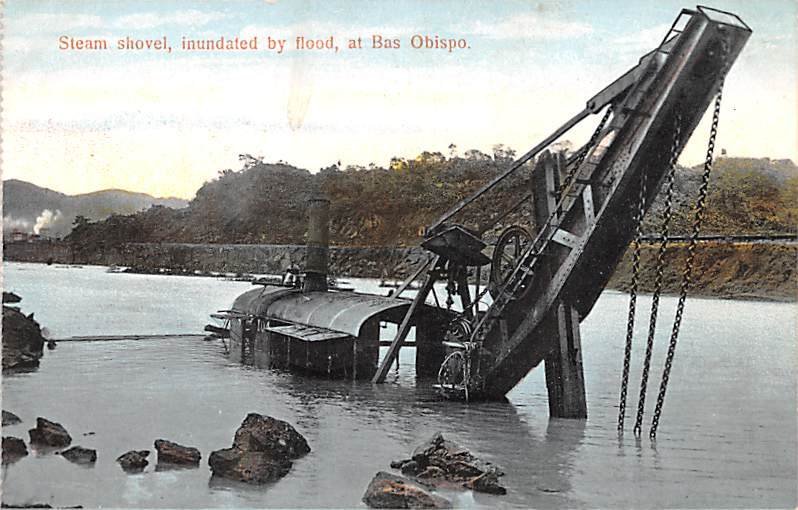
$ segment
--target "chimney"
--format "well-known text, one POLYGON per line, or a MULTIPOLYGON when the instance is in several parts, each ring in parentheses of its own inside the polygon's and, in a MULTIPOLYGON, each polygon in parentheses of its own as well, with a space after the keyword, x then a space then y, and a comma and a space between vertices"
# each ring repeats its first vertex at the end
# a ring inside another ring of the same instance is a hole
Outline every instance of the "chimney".
POLYGON ((327 291, 329 237, 329 200, 320 194, 315 194, 308 201, 308 215, 309 219, 306 249, 305 276, 303 287, 303 292, 320 291, 327 291))

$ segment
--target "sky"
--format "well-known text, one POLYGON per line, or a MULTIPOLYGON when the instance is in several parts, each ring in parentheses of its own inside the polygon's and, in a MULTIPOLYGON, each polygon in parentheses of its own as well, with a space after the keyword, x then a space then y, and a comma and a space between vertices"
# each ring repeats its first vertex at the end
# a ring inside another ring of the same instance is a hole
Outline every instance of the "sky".
MULTIPOLYGON (((6 0, 3 8, 2 179, 17 178, 69 194, 113 188, 191 199, 199 187, 225 169, 239 169, 238 154, 249 154, 315 171, 330 165, 387 165, 392 157, 414 157, 421 152, 477 149, 490 153, 494 144, 504 144, 523 153, 584 107, 586 100, 638 62, 641 55, 657 46, 681 8, 695 5, 670 0, 456 1, 399 0, 390 2, 273 0, 230 0, 226 1, 6 0), (183 39, 258 38, 259 51, 192 52, 179 50, 183 39), (117 39, 166 39, 173 51, 116 50, 117 39), (91 51, 58 49, 62 36, 106 40, 112 49, 91 51), (417 35, 464 41, 464 49, 414 49, 410 39, 417 35), (340 50, 293 50, 296 36, 326 40, 332 35, 340 50), (371 48, 372 35, 400 40, 400 48, 371 48), (268 38, 289 40, 282 54, 265 48, 268 38), (347 49, 348 39, 362 38, 362 49, 347 49)), ((798 159, 798 83, 796 79, 798 3, 793 0, 717 0, 711 6, 736 13, 755 31, 727 78, 717 144, 731 156, 798 159)), ((707 114, 679 161, 690 166, 702 161, 709 127, 707 114)), ((592 125, 568 135, 587 137, 592 125)))

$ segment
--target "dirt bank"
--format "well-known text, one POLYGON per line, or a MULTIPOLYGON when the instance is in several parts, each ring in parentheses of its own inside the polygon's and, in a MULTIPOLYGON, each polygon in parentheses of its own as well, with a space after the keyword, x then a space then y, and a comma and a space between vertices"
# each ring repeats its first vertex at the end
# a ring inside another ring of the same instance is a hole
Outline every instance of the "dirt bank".
MULTIPOLYGON (((798 259, 798 245, 793 244, 711 243, 700 243, 697 247, 690 294, 695 295, 739 299, 758 299, 780 301, 796 301, 797 297, 796 263, 798 259)), ((681 282, 681 276, 687 254, 686 243, 678 243, 666 252, 663 291, 670 294, 678 293, 681 282)), ((640 289, 644 292, 652 292, 655 282, 657 245, 643 245, 641 252, 641 272, 640 289)), ((628 250, 610 282, 610 288, 628 290, 631 280, 631 250, 628 250)))
MULTIPOLYGON (((18 254, 13 244, 6 245, 6 259, 33 262, 46 262, 56 254, 55 263, 70 263, 127 266, 142 272, 158 272, 159 268, 168 268, 177 274, 197 271, 228 273, 259 273, 282 274, 291 263, 304 265, 305 247, 300 245, 191 244, 182 243, 126 243, 110 249, 76 253, 64 251, 49 248, 38 253, 27 245, 18 254)), ((796 301, 796 261, 798 257, 798 245, 786 243, 749 243, 701 242, 697 249, 691 295, 741 299, 760 299, 784 301, 796 301)), ((428 257, 428 252, 420 248, 362 247, 332 247, 330 253, 330 273, 337 276, 404 278, 428 257)), ((678 292, 686 254, 686 243, 674 243, 667 252, 664 279, 664 292, 673 294, 678 292)), ((653 291, 657 245, 647 244, 642 247, 641 291, 653 291)), ((627 251, 609 285, 611 289, 628 290, 631 279, 631 253, 627 251)))

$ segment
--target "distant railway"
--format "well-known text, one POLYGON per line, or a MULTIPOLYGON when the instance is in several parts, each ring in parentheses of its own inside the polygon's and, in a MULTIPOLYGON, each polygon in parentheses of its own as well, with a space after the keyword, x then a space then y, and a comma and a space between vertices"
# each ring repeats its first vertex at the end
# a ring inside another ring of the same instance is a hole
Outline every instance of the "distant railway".
MULTIPOLYGON (((798 243, 798 234, 774 234, 772 235, 705 235, 697 237, 699 242, 743 243, 764 244, 785 244, 783 243, 791 244, 798 243)), ((642 237, 642 242, 647 243, 652 243, 659 242, 660 235, 647 234, 642 237)), ((689 241, 689 236, 669 236, 669 241, 676 242, 685 242, 689 241)))

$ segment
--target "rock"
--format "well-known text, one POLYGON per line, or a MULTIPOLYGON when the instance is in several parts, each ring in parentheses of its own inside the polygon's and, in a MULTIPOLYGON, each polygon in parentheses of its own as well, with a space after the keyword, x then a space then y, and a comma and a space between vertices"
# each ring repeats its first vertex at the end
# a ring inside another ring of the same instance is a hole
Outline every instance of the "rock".
POLYGON ((260 484, 278 480, 287 474, 292 466, 291 460, 301 457, 309 452, 310 448, 305 438, 288 423, 274 418, 250 412, 246 417, 235 434, 232 447, 212 452, 209 458, 209 464, 214 476, 254 484, 260 484))
POLYGON ((39 364, 39 360, 43 354, 44 341, 39 324, 31 316, 27 317, 16 308, 3 306, 2 335, 2 370, 29 368, 36 368, 39 364))
POLYGON ((2 303, 9 303, 9 304, 21 302, 22 298, 18 295, 12 292, 9 292, 3 291, 2 298, 2 303))
POLYGON ((484 462, 472 455, 469 451, 446 439, 440 433, 436 433, 430 440, 414 449, 412 459, 391 462, 392 467, 401 469, 403 474, 414 477, 420 482, 434 486, 456 487, 461 486, 477 491, 495 494, 505 494, 506 490, 498 484, 498 477, 504 474, 500 469, 488 462, 484 462))
POLYGON ((265 452, 244 451, 233 447, 212 452, 209 458, 209 464, 214 476, 237 481, 254 484, 261 484, 278 480, 289 473, 293 462, 284 458, 275 459, 265 452))
POLYGON ((412 460, 408 460, 403 463, 400 469, 402 473, 408 476, 415 476, 419 474, 423 470, 416 461, 412 460))
POLYGON ((11 463, 28 454, 28 451, 23 440, 19 438, 10 436, 2 436, 2 464, 11 463))
POLYGON ((418 485, 405 478, 384 472, 378 472, 369 484, 361 500, 371 508, 450 508, 451 504, 448 500, 431 494, 418 485))
POLYGON ((2 409, 2 426, 6 426, 18 424, 22 421, 18 416, 11 412, 2 409))
POLYGON ((61 424, 53 422, 41 417, 37 417, 37 427, 29 430, 30 442, 37 445, 59 447, 63 447, 68 446, 71 442, 71 437, 66 430, 61 424))
POLYGON ((136 451, 132 450, 120 455, 116 460, 125 472, 142 472, 149 462, 146 459, 151 452, 147 450, 136 451))
POLYGON ((494 471, 488 471, 471 479, 463 484, 464 487, 478 492, 483 492, 493 494, 502 495, 506 494, 506 489, 498 483, 498 474, 494 471))
POLYGON ((293 426, 284 421, 254 413, 249 413, 235 434, 233 447, 246 451, 269 452, 273 458, 280 458, 295 459, 310 452, 310 448, 304 437, 295 430, 293 426))
POLYGON ((157 463, 161 464, 186 465, 194 465, 198 466, 201 456, 199 450, 195 448, 183 446, 176 443, 161 439, 155 441, 154 446, 158 455, 157 463))
POLYGON ((80 447, 82 446, 75 446, 67 450, 61 452, 60 455, 71 462, 79 464, 93 464, 96 462, 97 456, 96 450, 80 447))
POLYGON ((446 472, 443 468, 436 466, 428 466, 425 470, 415 476, 422 479, 429 478, 441 478, 446 476, 446 472))

